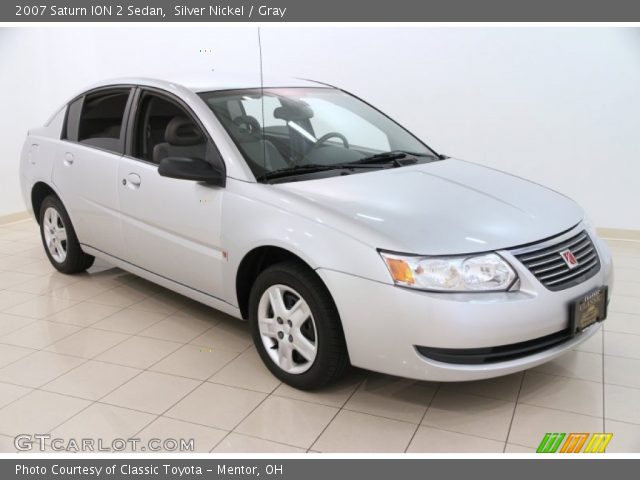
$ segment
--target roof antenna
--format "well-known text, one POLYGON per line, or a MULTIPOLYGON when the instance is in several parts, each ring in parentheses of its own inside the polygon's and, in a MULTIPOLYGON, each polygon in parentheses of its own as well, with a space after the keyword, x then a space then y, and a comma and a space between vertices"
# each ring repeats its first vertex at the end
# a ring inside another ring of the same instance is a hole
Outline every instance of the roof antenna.
POLYGON ((264 130, 265 125, 264 102, 264 88, 263 65, 262 47, 261 38, 261 29, 259 26, 257 30, 258 36, 259 56, 260 70, 260 89, 261 107, 262 123, 262 127, 263 159, 263 167, 266 171, 266 140, 264 130))

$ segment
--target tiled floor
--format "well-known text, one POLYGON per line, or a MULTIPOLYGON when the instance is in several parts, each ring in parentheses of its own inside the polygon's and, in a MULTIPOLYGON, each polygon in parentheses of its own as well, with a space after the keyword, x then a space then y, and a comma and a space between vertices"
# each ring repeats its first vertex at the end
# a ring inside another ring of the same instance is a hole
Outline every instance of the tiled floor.
POLYGON ((532 452, 545 432, 614 432, 608 452, 640 452, 640 243, 610 241, 617 265, 617 283, 605 329, 585 344, 556 361, 528 372, 481 382, 445 384, 412 381, 356 370, 339 384, 318 393, 300 392, 279 383, 261 364, 245 324, 119 270, 98 265, 88 274, 65 276, 55 272, 45 258, 34 221, 27 221, 0 227, 0 451, 13 451, 13 436, 22 433, 48 433, 61 438, 101 438, 108 442, 119 437, 195 439, 196 451, 233 452, 532 452))

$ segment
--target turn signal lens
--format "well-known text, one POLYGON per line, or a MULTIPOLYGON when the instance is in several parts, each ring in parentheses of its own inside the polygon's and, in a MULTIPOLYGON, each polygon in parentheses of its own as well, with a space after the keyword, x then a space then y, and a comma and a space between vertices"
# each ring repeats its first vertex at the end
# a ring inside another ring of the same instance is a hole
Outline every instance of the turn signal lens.
POLYGON ((403 260, 395 258, 387 257, 383 257, 388 267, 394 281, 402 284, 413 285, 415 281, 412 271, 408 263, 403 260))

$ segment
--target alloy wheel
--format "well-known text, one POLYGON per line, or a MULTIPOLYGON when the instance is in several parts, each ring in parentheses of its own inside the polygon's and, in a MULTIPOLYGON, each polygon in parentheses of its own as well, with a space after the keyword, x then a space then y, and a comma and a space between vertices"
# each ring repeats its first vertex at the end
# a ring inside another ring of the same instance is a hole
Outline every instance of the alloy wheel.
POLYGON ((45 244, 52 258, 58 263, 63 263, 67 256, 67 233, 66 228, 61 217, 56 209, 52 207, 48 207, 45 211, 42 226, 45 244))
POLYGON ((261 339, 268 354, 272 361, 284 371, 291 374, 300 374, 306 372, 313 364, 317 355, 317 331, 313 315, 307 301, 295 290, 287 286, 279 284, 268 287, 261 296, 258 308, 258 325, 261 339))

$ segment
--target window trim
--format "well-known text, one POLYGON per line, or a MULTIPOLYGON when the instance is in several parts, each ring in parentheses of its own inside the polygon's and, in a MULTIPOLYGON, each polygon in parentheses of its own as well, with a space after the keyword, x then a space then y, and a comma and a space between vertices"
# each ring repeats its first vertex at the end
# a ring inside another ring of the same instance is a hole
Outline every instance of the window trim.
POLYGON ((180 98, 174 94, 160 88, 141 85, 135 87, 131 108, 128 115, 125 136, 124 157, 153 166, 157 168, 159 164, 134 156, 133 153, 133 146, 136 132, 138 116, 140 110, 142 98, 146 94, 150 94, 155 95, 175 104, 180 108, 184 110, 192 121, 199 127, 207 139, 212 145, 220 161, 220 165, 212 165, 215 167, 221 167, 226 184, 227 171, 226 164, 217 146, 210 133, 192 109, 180 98))
POLYGON ((66 142, 85 148, 97 150, 119 156, 120 157, 124 155, 126 144, 126 139, 127 127, 134 94, 136 90, 136 86, 132 84, 115 84, 97 87, 86 91, 70 99, 65 106, 65 114, 63 126, 60 135, 60 140, 66 142), (89 145, 65 138, 67 134, 67 125, 70 105, 82 98, 82 108, 84 108, 84 102, 87 96, 103 91, 116 90, 126 90, 127 88, 129 91, 127 102, 124 110, 119 142, 119 149, 122 150, 118 152, 93 145, 89 145))

